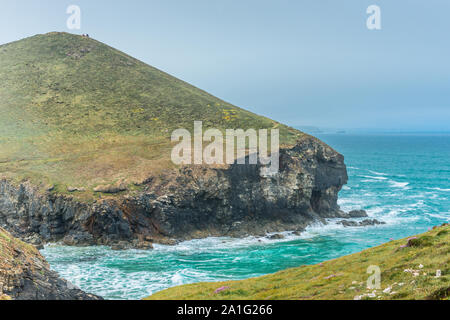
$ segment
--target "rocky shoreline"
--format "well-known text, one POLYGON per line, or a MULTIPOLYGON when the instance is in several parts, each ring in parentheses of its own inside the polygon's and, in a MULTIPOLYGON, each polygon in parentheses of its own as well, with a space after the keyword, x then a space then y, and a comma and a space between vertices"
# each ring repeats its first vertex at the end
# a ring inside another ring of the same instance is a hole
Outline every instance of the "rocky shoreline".
POLYGON ((217 236, 244 237, 250 235, 263 236, 269 233, 288 231, 301 231, 311 223, 331 218, 345 218, 366 217, 365 212, 343 213, 337 204, 338 193, 348 178, 343 156, 322 142, 312 137, 306 137, 293 147, 280 150, 280 171, 274 176, 261 175, 261 165, 234 165, 224 168, 200 166, 183 167, 148 179, 142 186, 144 190, 137 195, 119 195, 98 200, 90 204, 81 202, 72 197, 58 194, 51 191, 42 192, 27 182, 16 185, 6 180, 0 180, 0 225, 17 237, 39 247, 46 243, 61 242, 67 245, 83 246, 94 245, 107 245, 117 249, 133 248, 150 249, 153 243, 174 244, 179 241, 217 236))
POLYGON ((51 270, 48 264, 40 253, 34 247, 14 238, 4 229, 0 228, 0 300, 102 300, 102 298, 95 295, 89 294, 84 292, 66 280, 59 277, 57 273, 51 270))

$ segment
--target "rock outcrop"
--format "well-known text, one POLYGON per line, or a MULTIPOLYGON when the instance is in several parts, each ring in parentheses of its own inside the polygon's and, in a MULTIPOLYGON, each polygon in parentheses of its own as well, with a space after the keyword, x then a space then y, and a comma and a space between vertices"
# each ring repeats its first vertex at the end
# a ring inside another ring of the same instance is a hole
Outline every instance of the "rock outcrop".
POLYGON ((280 150, 280 168, 277 174, 266 176, 261 174, 262 165, 233 165, 225 167, 187 166, 147 179, 139 195, 122 194, 88 203, 81 202, 72 197, 60 195, 52 191, 40 192, 28 183, 14 184, 6 180, 0 181, 0 224, 17 236, 36 245, 45 242, 63 241, 69 245, 90 245, 95 244, 116 245, 125 241, 136 247, 150 248, 152 242, 171 243, 175 241, 212 236, 226 236, 239 237, 249 235, 263 235, 272 232, 301 230, 312 222, 329 218, 348 218, 337 206, 338 193, 348 179, 343 156, 317 139, 307 136, 293 147, 280 150))
POLYGON ((49 265, 36 248, 12 237, 13 236, 0 227, 0 300, 98 300, 102 298, 86 293, 77 288, 69 282, 60 278, 56 272, 50 270, 49 265))

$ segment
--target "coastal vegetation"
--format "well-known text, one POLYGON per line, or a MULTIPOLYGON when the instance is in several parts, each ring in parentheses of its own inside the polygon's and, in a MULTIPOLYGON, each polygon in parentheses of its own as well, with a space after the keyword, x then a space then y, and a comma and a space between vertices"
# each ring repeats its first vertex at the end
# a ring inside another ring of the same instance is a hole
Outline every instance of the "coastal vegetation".
POLYGON ((450 299, 450 225, 438 226, 423 234, 405 239, 391 241, 378 247, 315 265, 293 268, 273 274, 241 281, 232 281, 213 283, 198 283, 175 287, 157 293, 146 299, 153 300, 176 300, 180 299, 197 300, 238 300, 242 299, 263 300, 374 300, 450 299), (367 271, 372 266, 380 267, 381 275, 380 289, 368 288, 368 280, 371 275, 367 271))

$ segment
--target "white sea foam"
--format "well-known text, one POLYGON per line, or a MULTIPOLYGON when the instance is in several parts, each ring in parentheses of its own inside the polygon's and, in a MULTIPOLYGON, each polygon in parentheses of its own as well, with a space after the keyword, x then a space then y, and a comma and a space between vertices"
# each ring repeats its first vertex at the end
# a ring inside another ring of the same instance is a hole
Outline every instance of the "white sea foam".
POLYGON ((387 223, 389 225, 398 225, 419 220, 419 217, 415 215, 408 215, 408 212, 412 211, 411 210, 410 208, 396 208, 394 207, 389 210, 382 215, 382 217, 383 221, 387 223))
POLYGON ((425 214, 431 217, 436 218, 442 220, 446 220, 448 223, 450 220, 450 212, 444 213, 428 213, 430 212, 426 213, 425 214))
POLYGON ((327 224, 323 224, 319 222, 312 224, 306 228, 304 232, 302 232, 301 236, 303 239, 316 237, 322 235, 326 235, 332 233, 333 233, 337 230, 343 230, 344 228, 343 224, 338 224, 336 219, 329 219, 328 221, 327 219, 327 224))
POLYGON ((339 198, 338 200, 338 204, 341 208, 342 210, 347 211, 355 210, 359 210, 365 207, 368 203, 367 199, 349 197, 351 198, 339 198))
POLYGON ((383 208, 378 206, 378 207, 371 208, 367 210, 366 211, 369 217, 378 217, 382 216, 382 213, 386 210, 383 208))
POLYGON ((425 189, 438 191, 445 192, 450 192, 450 187, 449 189, 445 188, 442 188, 437 187, 433 188, 427 188, 425 189))
POLYGON ((389 180, 389 183, 392 187, 405 189, 409 189, 408 184, 409 186, 409 182, 398 182, 393 180, 389 180))
POLYGON ((383 176, 387 176, 390 174, 378 172, 370 170, 368 171, 371 173, 377 175, 383 176))
POLYGON ((369 179, 378 180, 388 180, 388 178, 379 176, 373 176, 363 175, 358 176, 360 177, 369 179))
POLYGON ((171 278, 171 282, 175 285, 181 285, 183 282, 183 277, 180 270, 179 272, 178 270, 178 272, 174 274, 171 278))

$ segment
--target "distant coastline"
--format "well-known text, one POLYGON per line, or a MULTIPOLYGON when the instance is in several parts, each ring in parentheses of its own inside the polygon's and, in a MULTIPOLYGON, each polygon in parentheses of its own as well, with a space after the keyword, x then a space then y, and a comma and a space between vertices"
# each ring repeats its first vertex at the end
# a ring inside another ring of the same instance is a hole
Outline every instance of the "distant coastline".
POLYGON ((450 130, 428 130, 394 129, 385 129, 347 128, 334 128, 314 126, 303 126, 293 126, 294 128, 302 131, 311 135, 318 135, 323 134, 327 135, 338 134, 361 135, 450 135, 450 130))

